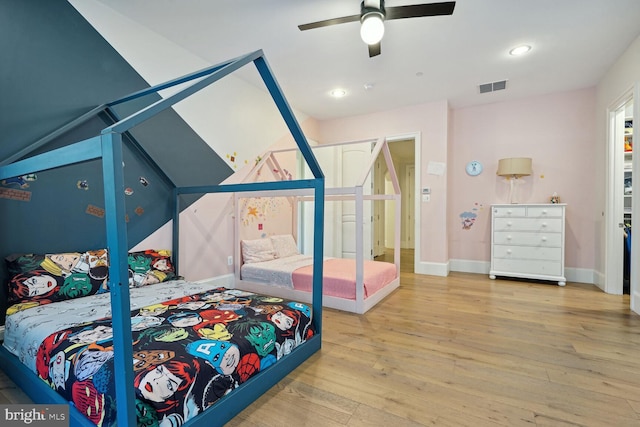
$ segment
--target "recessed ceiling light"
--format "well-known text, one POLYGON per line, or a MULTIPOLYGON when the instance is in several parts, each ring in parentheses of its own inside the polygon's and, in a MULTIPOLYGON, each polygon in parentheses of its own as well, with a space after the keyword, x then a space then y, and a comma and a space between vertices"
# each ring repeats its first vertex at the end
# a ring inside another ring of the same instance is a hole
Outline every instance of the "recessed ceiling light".
POLYGON ((338 88, 330 91, 330 94, 332 97, 339 98, 346 96, 347 92, 343 89, 338 88))
POLYGON ((514 48, 509 51, 510 55, 517 56, 522 55, 530 51, 531 50, 531 46, 527 45, 522 45, 514 48))

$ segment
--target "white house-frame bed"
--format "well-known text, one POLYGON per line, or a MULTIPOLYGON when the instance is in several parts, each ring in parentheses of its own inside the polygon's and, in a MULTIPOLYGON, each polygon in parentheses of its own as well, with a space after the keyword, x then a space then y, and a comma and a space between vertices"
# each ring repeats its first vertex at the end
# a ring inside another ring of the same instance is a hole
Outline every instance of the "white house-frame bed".
MULTIPOLYGON (((393 164, 387 141, 382 138, 377 140, 361 141, 315 146, 312 150, 332 147, 339 148, 352 144, 374 144, 370 158, 361 168, 354 186, 325 188, 325 201, 355 201, 355 255, 352 259, 339 261, 335 259, 326 260, 324 268, 323 303, 326 307, 363 314, 369 310, 398 288, 399 284, 401 200, 400 188, 393 164), (364 213, 366 205, 375 201, 393 201, 395 211, 394 220, 394 260, 393 264, 370 260, 365 255, 365 240, 364 213), (367 194, 367 185, 370 185, 369 179, 379 154, 383 156, 388 171, 392 189, 391 194, 367 194), (344 291, 348 287, 352 287, 356 291, 344 291), (333 282, 337 282, 337 289, 332 287, 333 282)), ((236 258, 235 273, 236 287, 241 289, 278 295, 294 295, 297 300, 308 301, 310 296, 304 285, 294 284, 296 280, 304 282, 304 270, 296 267, 310 264, 300 255, 250 264, 243 264, 243 244, 240 227, 242 199, 248 196, 237 194, 235 198, 236 214, 235 228, 236 258)), ((277 159, 277 154, 292 150, 278 150, 267 153, 256 165, 247 180, 254 179, 260 170, 265 169, 271 172, 276 180, 288 179, 277 159)), ((299 214, 298 203, 308 201, 314 201, 314 196, 308 195, 287 196, 292 207, 291 224, 291 236, 297 236, 299 214)), ((250 197, 276 197, 286 195, 279 192, 252 193, 250 197)))
MULTIPOLYGON (((109 107, 171 87, 189 82, 189 86, 140 110, 104 129, 100 135, 42 154, 0 167, 0 180, 97 159, 102 159, 105 201, 106 240, 109 256, 108 279, 111 317, 113 362, 115 375, 104 386, 115 390, 113 406, 117 406, 117 417, 114 421, 119 426, 135 426, 140 413, 136 403, 139 399, 134 387, 134 360, 129 281, 127 232, 123 172, 123 133, 245 65, 253 62, 284 119, 313 175, 313 179, 280 182, 174 188, 175 208, 173 222, 174 260, 177 271, 179 220, 180 207, 178 202, 180 194, 203 194, 213 192, 228 192, 274 191, 304 189, 311 190, 318 201, 324 198, 324 178, 300 128, 261 51, 252 53, 136 93, 97 108, 52 134, 52 138, 104 111, 117 117, 109 107)), ((318 202, 315 211, 318 244, 316 244, 312 300, 310 309, 293 302, 297 308, 302 307, 308 318, 312 318, 315 332, 290 352, 285 352, 269 368, 251 377, 202 411, 181 414, 173 419, 183 426, 220 425, 225 423, 319 349, 321 345, 322 296, 322 262, 323 206, 318 202)), ((70 403, 4 347, 0 347, 0 367, 35 403, 68 404, 70 403)), ((73 405, 69 405, 71 426, 95 426, 92 422, 73 405)), ((196 407, 185 400, 185 404, 192 410, 196 407)))

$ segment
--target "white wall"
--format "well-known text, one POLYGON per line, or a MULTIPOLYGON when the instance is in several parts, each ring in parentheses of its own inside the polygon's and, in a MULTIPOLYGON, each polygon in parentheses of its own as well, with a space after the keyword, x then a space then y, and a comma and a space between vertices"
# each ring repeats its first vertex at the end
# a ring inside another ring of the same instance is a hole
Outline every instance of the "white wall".
MULTIPOLYGON (((595 173, 598 184, 596 188, 596 198, 597 202, 595 214, 597 220, 594 224, 596 236, 596 252, 595 267, 602 280, 604 280, 606 254, 605 239, 605 228, 606 220, 605 216, 607 171, 608 147, 607 131, 608 127, 608 109, 613 107, 613 103, 626 93, 632 89, 634 84, 640 81, 640 37, 634 41, 608 71, 597 86, 596 99, 596 128, 597 146, 595 166, 595 173)), ((601 283, 601 287, 605 286, 601 283)))
MULTIPOLYGON (((231 74, 177 105, 173 108, 213 150, 235 170, 244 172, 232 175, 228 181, 238 182, 261 153, 275 144, 292 143, 287 127, 267 91, 253 86, 231 74)), ((123 57, 152 86, 213 65, 154 32, 137 24, 100 2, 93 0, 70 0, 70 2, 85 18, 123 57)), ((232 266, 227 266, 227 257, 234 255, 233 214, 231 196, 222 194, 205 196, 181 214, 181 236, 180 272, 192 281, 234 271, 232 266)), ((171 224, 167 224, 135 248, 171 248, 171 224)), ((297 120, 309 122, 307 116, 295 111, 297 120)), ((167 96, 171 92, 165 91, 161 96, 167 96)), ((311 123, 309 127, 313 130, 315 125, 311 123)))

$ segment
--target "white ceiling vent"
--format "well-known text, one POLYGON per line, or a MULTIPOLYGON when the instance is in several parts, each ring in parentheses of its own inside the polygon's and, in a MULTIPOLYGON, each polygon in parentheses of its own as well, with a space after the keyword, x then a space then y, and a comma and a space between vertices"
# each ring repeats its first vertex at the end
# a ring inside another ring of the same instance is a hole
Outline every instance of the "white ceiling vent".
POLYGON ((503 81, 498 81, 490 83, 480 84, 479 87, 480 93, 486 93, 506 89, 506 86, 507 80, 501 80, 503 81))

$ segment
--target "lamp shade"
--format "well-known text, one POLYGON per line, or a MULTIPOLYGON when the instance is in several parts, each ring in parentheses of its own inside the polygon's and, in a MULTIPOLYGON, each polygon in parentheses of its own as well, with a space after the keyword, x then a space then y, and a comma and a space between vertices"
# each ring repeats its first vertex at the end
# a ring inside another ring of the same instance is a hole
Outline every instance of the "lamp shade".
POLYGON ((502 176, 527 176, 532 174, 532 158, 506 158, 499 160, 497 175, 502 176))

